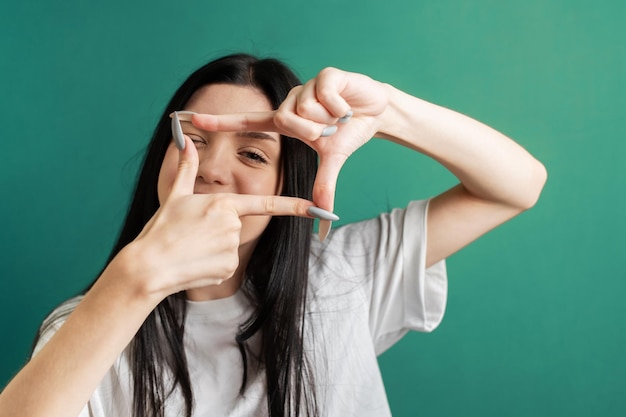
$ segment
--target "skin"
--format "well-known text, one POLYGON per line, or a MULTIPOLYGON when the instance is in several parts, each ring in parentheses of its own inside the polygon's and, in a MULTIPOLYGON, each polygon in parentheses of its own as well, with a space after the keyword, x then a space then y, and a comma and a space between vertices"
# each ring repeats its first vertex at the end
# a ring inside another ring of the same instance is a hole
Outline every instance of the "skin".
POLYGON ((461 181, 458 185, 432 199, 427 220, 427 266, 431 265, 449 256, 490 230, 534 205, 548 176, 544 166, 515 142, 493 129, 471 118, 412 96, 361 74, 345 72, 334 68, 326 68, 304 85, 294 88, 278 110, 273 112, 223 115, 193 115, 192 123, 205 130, 225 131, 241 129, 255 129, 268 130, 299 138, 316 150, 321 159, 313 191, 313 199, 317 206, 332 212, 337 179, 340 169, 351 154, 374 137, 386 139, 427 155, 442 164, 461 181), (319 137, 327 125, 338 125, 338 132, 328 137, 319 137), (339 119, 350 110, 355 114, 347 124, 338 124, 339 119))
MULTIPOLYGON (((201 297, 221 296, 207 289, 236 276, 246 262, 247 246, 253 245, 267 217, 245 222, 240 218, 252 215, 306 215, 307 201, 288 197, 234 194, 246 190, 276 193, 280 187, 279 174, 268 174, 267 189, 251 190, 246 180, 249 167, 230 164, 226 170, 220 165, 204 164, 223 152, 228 159, 233 158, 235 138, 221 133, 234 132, 277 132, 301 139, 319 153, 320 164, 312 196, 317 206, 332 211, 336 180, 342 165, 353 152, 375 136, 428 155, 449 169, 460 180, 458 185, 433 198, 429 207, 427 241, 427 266, 447 257, 491 229, 534 205, 547 178, 544 166, 510 139, 481 123, 455 112, 424 101, 363 75, 327 68, 306 84, 295 88, 277 111, 259 108, 220 108, 192 117, 193 126, 209 137, 211 153, 196 147, 188 138, 175 169, 176 151, 169 149, 159 182, 160 208, 138 237, 118 254, 65 323, 39 353, 29 362, 0 395, 0 415, 55 417, 77 415, 107 371, 130 341, 147 315, 167 295, 183 290, 201 297), (319 137, 324 128, 336 122, 350 110, 355 114, 348 123, 338 125, 338 131, 329 137, 319 137), (223 187, 228 192, 216 192, 223 187)), ((187 125, 187 134, 193 137, 191 128, 187 125)))
MULTIPOLYGON (((280 193, 280 165, 281 151, 279 134, 272 132, 209 132, 194 126, 188 122, 182 122, 183 133, 193 141, 198 155, 198 169, 193 190, 194 194, 208 194, 223 193, 265 195, 276 195, 280 193)), ((271 102, 259 91, 249 87, 221 84, 205 86, 194 94, 184 109, 198 113, 225 114, 241 111, 252 112, 267 112, 272 110, 271 102)), ((188 290, 187 295, 191 300, 198 301, 226 297, 234 294, 241 285, 245 265, 250 257, 259 238, 272 217, 266 216, 247 216, 241 218, 241 228, 238 255, 240 261, 235 274, 218 285, 213 285, 188 290)), ((159 175, 158 184, 159 201, 162 205, 167 199, 176 176, 180 153, 172 141, 166 152, 159 175)))

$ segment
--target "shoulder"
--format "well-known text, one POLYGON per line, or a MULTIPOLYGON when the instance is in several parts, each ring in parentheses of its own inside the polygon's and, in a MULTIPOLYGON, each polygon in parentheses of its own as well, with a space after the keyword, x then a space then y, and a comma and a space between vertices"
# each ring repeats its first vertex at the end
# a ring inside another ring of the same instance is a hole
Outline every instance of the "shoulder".
POLYGON ((430 200, 411 201, 405 208, 395 208, 376 217, 343 225, 331 231, 328 237, 324 242, 320 242, 317 235, 313 236, 312 247, 312 254, 319 255, 327 252, 332 253, 343 253, 355 251, 360 252, 366 249, 373 249, 380 248, 383 242, 398 242, 405 238, 425 238, 425 229, 427 213, 430 200))
POLYGON ((320 242, 316 235, 312 238, 309 266, 310 280, 322 286, 330 282, 333 287, 344 284, 353 286, 356 281, 362 284, 370 284, 374 275, 387 276, 392 268, 399 269, 402 264, 402 259, 409 258, 421 259, 424 255, 426 232, 426 216, 429 200, 411 201, 406 208, 397 208, 373 218, 344 225, 333 230, 324 242, 320 242))
POLYGON ((56 307, 46 318, 42 323, 42 327, 51 324, 60 320, 64 320, 76 307, 84 297, 83 295, 79 295, 65 301, 56 307))

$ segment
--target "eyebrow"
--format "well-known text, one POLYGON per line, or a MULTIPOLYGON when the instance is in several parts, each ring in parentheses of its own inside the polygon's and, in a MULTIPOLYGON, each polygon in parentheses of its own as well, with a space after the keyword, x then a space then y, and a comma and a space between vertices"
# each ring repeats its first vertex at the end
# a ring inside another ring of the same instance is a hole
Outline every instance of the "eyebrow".
POLYGON ((239 137, 254 139, 266 140, 270 140, 276 142, 277 142, 277 139, 273 136, 266 133, 260 132, 249 132, 245 131, 247 132, 238 132, 235 134, 239 137))
MULTIPOLYGON (((279 141, 273 136, 263 132, 251 131, 242 131, 240 132, 235 132, 235 135, 242 138, 255 139, 266 140, 270 140, 275 142, 279 141)), ((190 121, 182 120, 181 118, 181 123, 186 124, 195 128, 190 121)))

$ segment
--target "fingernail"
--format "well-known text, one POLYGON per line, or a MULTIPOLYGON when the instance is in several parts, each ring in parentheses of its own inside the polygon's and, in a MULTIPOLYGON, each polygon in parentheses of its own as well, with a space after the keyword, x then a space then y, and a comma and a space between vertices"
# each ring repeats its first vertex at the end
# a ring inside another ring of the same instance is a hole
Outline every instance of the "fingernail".
POLYGON ((173 139, 178 149, 182 151, 185 147, 185 140, 183 134, 182 129, 178 115, 178 112, 174 112, 173 117, 171 123, 171 127, 173 139))
POLYGON ((337 131, 337 126, 333 126, 335 125, 331 126, 328 126, 324 128, 320 136, 321 137, 325 137, 329 136, 333 134, 337 131))
POLYGON ((335 221, 339 220, 339 217, 335 214, 326 210, 320 208, 315 206, 311 206, 307 209, 307 213, 313 217, 323 220, 331 221, 335 221))
POLYGON ((191 121, 191 116, 198 113, 191 111, 178 111, 171 113, 168 117, 173 118, 175 114, 177 114, 179 118, 180 121, 191 121))
POLYGON ((330 221, 324 220, 319 221, 318 234, 319 239, 323 242, 325 240, 329 233, 331 228, 332 222, 330 221))
POLYGON ((349 110, 346 114, 346 115, 340 118, 339 118, 338 122, 344 124, 348 122, 351 118, 353 115, 353 114, 352 110, 349 110))

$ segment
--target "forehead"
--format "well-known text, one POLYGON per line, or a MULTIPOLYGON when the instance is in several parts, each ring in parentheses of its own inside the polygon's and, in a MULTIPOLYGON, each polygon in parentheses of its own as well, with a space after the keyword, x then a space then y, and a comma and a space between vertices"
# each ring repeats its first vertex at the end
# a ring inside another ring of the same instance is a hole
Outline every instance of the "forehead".
POLYGON ((259 90, 252 87, 227 84, 213 84, 202 87, 194 93, 184 109, 200 113, 217 114, 225 114, 249 112, 256 112, 269 111, 273 110, 271 104, 265 95, 259 90))

